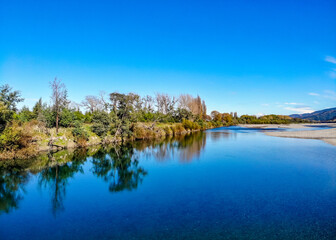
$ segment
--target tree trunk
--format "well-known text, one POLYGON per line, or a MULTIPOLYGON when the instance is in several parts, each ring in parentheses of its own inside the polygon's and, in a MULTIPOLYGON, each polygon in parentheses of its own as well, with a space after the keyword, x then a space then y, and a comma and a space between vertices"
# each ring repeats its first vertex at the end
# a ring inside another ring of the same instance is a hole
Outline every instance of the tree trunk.
POLYGON ((59 114, 57 110, 56 117, 56 134, 58 134, 58 128, 59 114))

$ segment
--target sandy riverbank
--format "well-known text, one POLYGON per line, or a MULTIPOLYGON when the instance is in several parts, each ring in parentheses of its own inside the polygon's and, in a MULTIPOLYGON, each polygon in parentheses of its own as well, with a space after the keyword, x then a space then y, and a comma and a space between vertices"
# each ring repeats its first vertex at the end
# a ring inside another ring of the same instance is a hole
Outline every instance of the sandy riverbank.
POLYGON ((325 126, 332 127, 336 128, 336 123, 305 123, 303 124, 241 124, 239 125, 240 127, 253 128, 267 129, 274 128, 285 128, 294 129, 309 128, 313 129, 315 127, 321 127, 325 126))
POLYGON ((323 123, 319 124, 295 124, 285 125, 263 124, 259 125, 255 124, 251 124, 241 125, 241 127, 254 128, 266 129, 275 128, 282 128, 299 129, 306 128, 311 130, 286 131, 268 131, 264 134, 271 136, 279 137, 296 138, 313 139, 317 139, 322 140, 328 143, 336 146, 336 123, 323 123), (314 130, 314 127, 321 127, 323 126, 334 127, 330 129, 314 130))

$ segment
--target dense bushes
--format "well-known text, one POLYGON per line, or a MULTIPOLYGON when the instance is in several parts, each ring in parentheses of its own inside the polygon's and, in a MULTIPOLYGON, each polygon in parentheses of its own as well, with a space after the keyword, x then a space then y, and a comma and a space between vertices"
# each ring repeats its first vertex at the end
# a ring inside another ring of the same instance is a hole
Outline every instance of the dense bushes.
POLYGON ((182 122, 183 127, 187 130, 197 130, 201 129, 201 127, 197 122, 193 122, 189 120, 183 119, 182 122))
POLYGON ((8 122, 12 121, 14 113, 14 111, 9 110, 1 101, 0 104, 0 135, 5 128, 8 122))
POLYGON ((14 157, 23 158, 27 156, 33 156, 37 151, 35 144, 33 144, 33 131, 30 125, 26 123, 24 124, 19 124, 16 120, 10 124, 8 124, 0 136, 0 158, 12 158, 14 157))
POLYGON ((108 113, 100 111, 97 111, 93 113, 92 119, 92 123, 93 123, 91 127, 92 132, 93 132, 99 136, 104 136, 109 132, 110 128, 111 120, 108 113))
POLYGON ((87 141, 89 140, 89 136, 88 132, 84 129, 81 122, 79 121, 75 121, 73 125, 74 125, 74 127, 72 131, 72 133, 75 138, 75 142, 81 146, 86 146, 87 141))
POLYGON ((247 115, 243 115, 238 119, 240 124, 282 124, 299 123, 303 123, 308 121, 296 118, 292 118, 288 116, 284 115, 277 115, 271 114, 273 115, 266 115, 258 117, 256 116, 247 115))

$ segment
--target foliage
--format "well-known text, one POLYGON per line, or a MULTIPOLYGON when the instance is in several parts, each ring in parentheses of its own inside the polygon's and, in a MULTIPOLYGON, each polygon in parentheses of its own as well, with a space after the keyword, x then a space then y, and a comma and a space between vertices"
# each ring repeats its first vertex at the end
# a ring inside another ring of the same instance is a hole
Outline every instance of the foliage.
POLYGON ((92 120, 93 123, 91 127, 92 132, 96 133, 99 136, 105 136, 108 132, 110 129, 110 125, 111 121, 109 116, 108 113, 107 113, 103 111, 97 111, 93 113, 92 120))
POLYGON ((199 124, 195 122, 193 122, 189 120, 184 119, 182 120, 182 124, 184 128, 184 129, 189 130, 199 130, 201 128, 199 124))
POLYGON ((48 107, 44 109, 43 109, 42 113, 43 117, 43 120, 44 122, 48 128, 52 128, 56 126, 56 112, 54 111, 49 107, 48 107))
POLYGON ((1 151, 0 158, 7 158, 6 153, 11 159, 11 154, 15 154, 18 156, 23 157, 27 155, 31 156, 36 154, 36 149, 33 143, 33 133, 31 127, 27 124, 20 125, 16 120, 10 124, 7 125, 5 129, 0 136, 0 153, 1 151))
POLYGON ((277 115, 271 114, 273 115, 266 115, 258 117, 249 115, 243 115, 238 119, 239 123, 246 124, 285 124, 296 123, 305 122, 304 120, 292 118, 288 116, 282 115, 277 115))
POLYGON ((73 136, 75 137, 75 141, 81 146, 85 146, 87 141, 89 140, 89 135, 85 129, 83 127, 81 122, 79 121, 75 121, 73 125, 74 125, 74 127, 72 131, 73 136))
POLYGON ((4 103, 2 102, 0 102, 0 133, 4 130, 8 122, 10 122, 13 118, 13 116, 14 112, 8 109, 4 103))
POLYGON ((24 100, 21 96, 20 92, 18 91, 12 91, 12 88, 8 85, 7 84, 5 85, 0 86, 0 102, 2 102, 9 110, 13 111, 17 111, 16 104, 23 101, 24 100))
POLYGON ((61 112, 59 118, 60 116, 59 125, 62 127, 69 127, 73 126, 73 122, 74 122, 76 116, 75 116, 74 112, 66 108, 64 108, 61 112))
POLYGON ((43 109, 43 107, 42 98, 40 98, 36 103, 33 108, 33 114, 35 119, 38 119, 42 113, 43 109))
POLYGON ((19 113, 17 117, 20 121, 24 122, 28 122, 34 119, 35 117, 34 113, 30 111, 28 107, 24 106, 19 113))

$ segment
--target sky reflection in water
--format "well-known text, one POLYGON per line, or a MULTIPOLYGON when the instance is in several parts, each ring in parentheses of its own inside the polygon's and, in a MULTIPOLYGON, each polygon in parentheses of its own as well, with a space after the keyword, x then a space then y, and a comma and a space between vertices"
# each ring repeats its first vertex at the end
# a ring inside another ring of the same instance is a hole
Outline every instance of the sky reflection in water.
POLYGON ((336 148, 316 140, 277 138, 263 135, 260 131, 235 128, 221 128, 179 137, 152 141, 141 141, 118 147, 96 147, 43 155, 36 159, 17 162, 11 161, 0 162, 0 239, 181 239, 336 239, 336 148))

